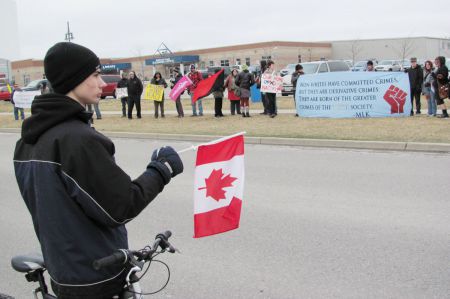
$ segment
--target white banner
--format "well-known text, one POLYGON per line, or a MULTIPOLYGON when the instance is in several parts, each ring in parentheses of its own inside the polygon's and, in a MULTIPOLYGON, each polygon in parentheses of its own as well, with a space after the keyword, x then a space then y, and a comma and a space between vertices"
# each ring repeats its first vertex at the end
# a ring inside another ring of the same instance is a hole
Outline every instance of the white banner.
POLYGON ((33 91, 15 91, 13 97, 13 99, 15 107, 22 108, 31 108, 31 105, 35 97, 41 95, 41 91, 40 90, 37 90, 33 91))
POLYGON ((126 87, 124 88, 116 88, 116 98, 119 99, 126 97, 128 97, 127 89, 126 87))
POLYGON ((314 74, 300 76, 297 82, 296 91, 296 103, 297 113, 303 117, 355 118, 382 117, 408 117, 411 111, 410 90, 410 85, 408 75, 402 72, 332 72, 328 73, 314 74))

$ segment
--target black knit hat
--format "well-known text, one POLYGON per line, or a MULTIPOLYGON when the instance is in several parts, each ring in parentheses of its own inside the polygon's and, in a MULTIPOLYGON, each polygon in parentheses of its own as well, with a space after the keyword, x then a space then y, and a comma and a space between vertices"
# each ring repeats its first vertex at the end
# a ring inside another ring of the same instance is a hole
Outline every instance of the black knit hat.
POLYGON ((55 93, 66 94, 72 90, 81 83, 88 77, 97 70, 100 70, 100 61, 96 54, 87 48, 77 44, 66 42, 61 42, 56 44, 48 50, 44 60, 44 69, 46 77, 50 82, 55 93))

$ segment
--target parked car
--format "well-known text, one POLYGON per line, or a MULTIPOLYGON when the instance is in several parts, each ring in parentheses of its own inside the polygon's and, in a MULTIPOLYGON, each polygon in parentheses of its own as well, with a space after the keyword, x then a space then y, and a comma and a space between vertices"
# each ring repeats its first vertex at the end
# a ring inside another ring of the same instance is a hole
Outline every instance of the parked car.
POLYGON ((284 69, 280 70, 280 76, 283 77, 287 75, 291 75, 295 70, 295 66, 298 64, 288 64, 284 69))
MULTIPOLYGON (((347 63, 343 61, 332 60, 330 61, 318 61, 302 63, 301 64, 303 68, 303 72, 306 74, 312 74, 328 72, 332 72, 351 71, 347 63)), ((283 77, 282 96, 293 95, 293 86, 291 82, 292 74, 290 74, 283 77)))
POLYGON ((46 79, 37 79, 39 80, 35 80, 28 83, 25 87, 21 88, 22 91, 31 91, 40 90, 43 84, 46 84, 51 89, 49 81, 46 79))
MULTIPOLYGON (((351 71, 366 71, 367 67, 367 64, 368 60, 362 60, 364 61, 359 61, 356 63, 354 65, 351 69, 351 71)), ((373 61, 374 67, 377 65, 376 61, 371 60, 373 61)))
POLYGON ((375 68, 376 71, 401 71, 402 67, 402 62, 399 60, 382 60, 375 68))
POLYGON ((107 84, 102 90, 102 92, 101 99, 105 99, 107 96, 111 96, 115 98, 116 98, 116 93, 117 83, 121 80, 121 76, 119 75, 101 75, 103 81, 107 84))
POLYGON ((11 93, 9 91, 8 87, 5 85, 0 87, 0 100, 6 101, 10 101, 11 99, 11 93))
POLYGON ((351 60, 344 60, 345 64, 346 62, 347 64, 351 69, 353 66, 353 61, 351 60))

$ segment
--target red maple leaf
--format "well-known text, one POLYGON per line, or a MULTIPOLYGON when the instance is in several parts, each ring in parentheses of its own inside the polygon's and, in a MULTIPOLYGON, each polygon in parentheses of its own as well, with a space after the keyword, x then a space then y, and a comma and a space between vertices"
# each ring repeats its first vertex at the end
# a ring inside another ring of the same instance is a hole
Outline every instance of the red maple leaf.
POLYGON ((231 174, 225 175, 223 174, 222 169, 216 170, 214 169, 209 176, 205 181, 206 186, 198 189, 199 190, 206 189, 206 196, 209 196, 218 201, 225 198, 225 191, 222 189, 233 185, 231 184, 238 178, 231 177, 231 174))

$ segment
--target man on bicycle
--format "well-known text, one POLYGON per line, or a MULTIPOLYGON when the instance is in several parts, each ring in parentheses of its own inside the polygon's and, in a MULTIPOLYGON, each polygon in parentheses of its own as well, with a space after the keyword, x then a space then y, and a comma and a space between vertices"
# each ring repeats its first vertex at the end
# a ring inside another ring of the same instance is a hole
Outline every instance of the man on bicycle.
POLYGON ((150 162, 142 174, 133 181, 116 163, 114 158, 115 148, 111 140, 89 126, 92 113, 85 111, 86 104, 97 104, 105 84, 100 75, 100 60, 91 50, 73 43, 58 43, 49 49, 44 60, 45 73, 55 92, 37 97, 32 104, 32 115, 23 122, 21 138, 17 143, 14 155, 14 164, 17 181, 25 203, 31 214, 35 230, 40 243, 45 263, 52 282, 52 287, 58 298, 109 298, 119 293, 124 285, 125 272, 122 266, 110 266, 98 271, 93 269, 92 262, 121 248, 128 249, 126 223, 135 217, 159 194, 172 178, 183 171, 183 164, 177 153, 170 147, 164 147, 154 151, 150 162))

